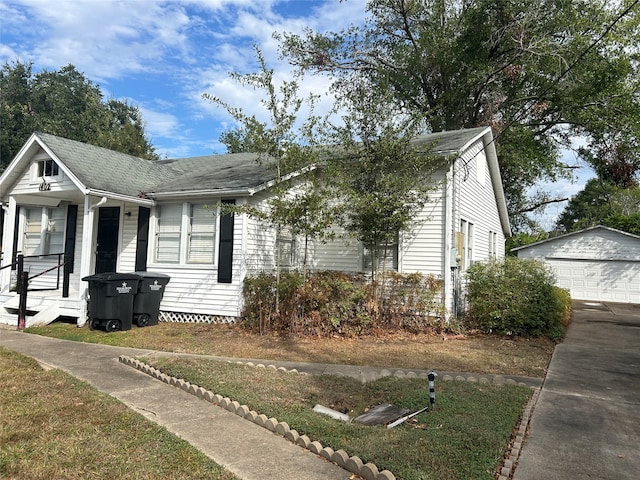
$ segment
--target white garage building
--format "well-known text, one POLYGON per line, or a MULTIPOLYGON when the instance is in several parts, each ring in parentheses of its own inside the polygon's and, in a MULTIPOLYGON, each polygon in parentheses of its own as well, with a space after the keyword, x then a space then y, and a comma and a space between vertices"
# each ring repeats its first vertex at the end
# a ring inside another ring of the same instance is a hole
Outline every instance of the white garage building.
POLYGON ((640 304, 640 236, 634 235, 604 226, 596 226, 513 249, 520 258, 533 258, 543 261, 552 268, 556 275, 558 286, 569 290, 572 298, 580 300, 603 301, 640 304))

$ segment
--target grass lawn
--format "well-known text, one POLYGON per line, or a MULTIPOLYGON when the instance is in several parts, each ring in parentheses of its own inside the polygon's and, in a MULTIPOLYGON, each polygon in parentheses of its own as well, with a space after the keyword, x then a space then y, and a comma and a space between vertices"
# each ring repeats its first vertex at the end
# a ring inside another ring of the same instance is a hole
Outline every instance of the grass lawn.
POLYGON ((403 480, 447 480, 492 479, 506 452, 512 433, 533 390, 526 387, 511 385, 500 386, 475 384, 462 381, 436 382, 436 406, 434 410, 418 415, 394 429, 343 422, 312 411, 314 405, 319 404, 348 413, 351 419, 376 405, 388 403, 414 411, 429 405, 428 382, 423 379, 402 379, 387 377, 364 385, 350 378, 327 376, 306 376, 210 360, 172 357, 154 360, 152 364, 169 375, 184 379, 245 405, 255 411, 288 423, 291 428, 335 450, 343 449, 350 455, 357 455, 365 463, 374 462, 380 470, 387 469, 403 480))
POLYGON ((195 479, 234 480, 235 476, 216 464, 188 443, 129 409, 120 402, 59 370, 45 371, 33 360, 0 347, 0 370, 3 384, 0 390, 0 478, 7 479, 195 479))
MULTIPOLYGON (((316 403, 350 414, 351 418, 378 404, 388 403, 414 411, 428 405, 428 383, 423 379, 403 379, 388 377, 364 385, 352 379, 327 376, 304 376, 204 359, 178 357, 160 358, 153 359, 155 366, 170 374, 247 405, 255 411, 288 423, 291 428, 335 450, 342 449, 393 473, 401 480, 452 479, 492 479, 506 452, 514 429, 532 392, 529 388, 513 385, 500 386, 462 382, 436 382, 436 409, 419 415, 397 428, 373 427, 341 422, 311 411, 316 403)), ((399 333, 359 338, 320 338, 251 334, 236 326, 222 325, 162 323, 156 326, 109 333, 58 322, 46 327, 29 328, 27 332, 73 340, 182 353, 208 354, 224 357, 339 363, 380 367, 543 377, 554 348, 552 341, 542 339, 515 339, 476 335, 412 335, 399 333)))
POLYGON ((48 326, 28 328, 27 332, 71 340, 182 353, 206 354, 227 357, 345 364, 389 368, 397 368, 525 376, 543 378, 555 344, 547 339, 523 339, 481 335, 463 335, 447 336, 428 334, 389 333, 384 335, 353 338, 333 337, 329 338, 251 334, 241 328, 231 325, 161 323, 156 326, 141 328, 134 326, 130 331, 110 333, 89 330, 86 326, 78 329, 74 324, 57 322, 48 326))

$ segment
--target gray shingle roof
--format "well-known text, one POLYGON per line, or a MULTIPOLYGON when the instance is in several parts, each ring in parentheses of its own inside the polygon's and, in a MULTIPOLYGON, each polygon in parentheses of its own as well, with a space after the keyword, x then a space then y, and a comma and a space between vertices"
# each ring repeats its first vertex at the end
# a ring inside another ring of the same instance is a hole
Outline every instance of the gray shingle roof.
POLYGON ((452 153, 460 152, 472 141, 478 136, 488 129, 486 126, 453 131, 437 132, 416 137, 411 143, 419 145, 432 146, 434 153, 438 153, 444 155, 452 153))
POLYGON ((207 156, 159 161, 146 160, 130 155, 48 134, 38 133, 37 135, 66 167, 71 171, 84 186, 90 189, 105 191, 131 196, 138 196, 142 193, 146 194, 161 193, 181 193, 193 191, 246 190, 257 187, 273 179, 273 173, 257 163, 257 155, 245 153, 207 156))
MULTIPOLYGON (((221 192, 248 192, 274 179, 274 173, 257 162, 259 155, 251 153, 226 154, 157 161, 148 160, 96 146, 43 133, 37 133, 38 137, 75 176, 82 185, 91 190, 110 192, 134 197, 177 194, 186 194, 190 192, 210 193, 221 192)), ((416 137, 414 143, 433 147, 434 153, 446 154, 459 152, 471 141, 477 138, 488 127, 480 127, 471 129, 434 133, 416 137)))
POLYGON ((55 155, 76 177, 84 186, 90 189, 107 191, 124 195, 135 196, 164 180, 166 174, 151 161, 108 149, 43 133, 36 134, 55 155))
POLYGON ((159 162, 161 166, 164 164, 171 169, 173 177, 162 184, 158 184, 149 192, 160 193, 177 193, 201 190, 213 191, 222 190, 246 190, 255 188, 275 178, 274 172, 259 164, 257 155, 248 153, 238 153, 236 154, 229 154, 187 158, 159 162))

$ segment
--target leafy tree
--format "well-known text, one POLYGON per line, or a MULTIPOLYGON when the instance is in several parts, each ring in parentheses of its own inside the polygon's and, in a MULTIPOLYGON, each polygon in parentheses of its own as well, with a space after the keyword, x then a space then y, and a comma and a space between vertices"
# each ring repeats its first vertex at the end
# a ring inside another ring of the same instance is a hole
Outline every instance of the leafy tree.
POLYGON ((547 232, 540 230, 533 232, 520 232, 513 235, 506 240, 506 255, 516 257, 518 252, 512 252, 513 249, 533 243, 547 239, 550 236, 547 232))
POLYGON ((588 148, 581 148, 582 156, 591 164, 600 179, 623 189, 638 187, 638 175, 640 171, 640 146, 639 139, 633 136, 626 138, 624 133, 608 135, 600 139, 599 143, 588 148))
POLYGON ((304 71, 324 72, 334 76, 337 91, 357 79, 365 78, 376 92, 390 92, 399 106, 422 118, 429 130, 437 131, 489 125, 494 128, 507 200, 512 222, 516 228, 527 226, 527 213, 537 211, 556 199, 541 191, 533 198, 527 198, 526 192, 543 180, 553 180, 571 174, 571 168, 560 161, 560 149, 569 145, 574 134, 586 136, 594 147, 603 139, 621 135, 627 146, 638 136, 640 117, 638 54, 639 37, 637 1, 573 0, 474 0, 368 0, 366 21, 341 32, 316 32, 309 30, 302 36, 291 34, 280 35, 283 55, 304 71))
POLYGON ((397 243, 400 232, 409 233, 416 225, 419 213, 423 210, 436 186, 431 174, 443 163, 430 154, 430 147, 413 142, 421 125, 411 116, 404 115, 387 97, 369 88, 365 81, 351 84, 338 98, 338 105, 343 114, 343 124, 334 128, 330 135, 338 153, 330 158, 328 178, 334 188, 336 204, 340 206, 341 223, 350 237, 359 240, 371 254, 371 272, 374 280, 381 266, 384 274, 385 259, 390 248, 397 243))
POLYGON ((40 131, 120 151, 148 159, 157 159, 154 149, 146 137, 142 118, 138 108, 117 100, 104 101, 100 88, 89 80, 71 64, 56 71, 43 71, 34 75, 31 63, 17 62, 13 64, 5 63, 0 72, 0 171, 7 165, 34 131, 40 131))
POLYGON ((640 187, 624 188, 603 181, 599 178, 595 178, 588 181, 584 189, 573 197, 558 219, 556 227, 559 231, 569 232, 597 225, 603 225, 634 234, 640 234, 640 187))
POLYGON ((285 229, 293 236, 302 234, 305 239, 305 249, 304 266, 306 271, 306 247, 308 240, 322 237, 330 220, 319 179, 312 171, 319 160, 318 150, 314 148, 315 137, 313 133, 319 120, 313 115, 314 95, 304 100, 298 96, 299 87, 296 78, 290 81, 284 81, 278 88, 275 84, 274 71, 268 68, 260 50, 255 47, 261 71, 245 74, 233 72, 229 76, 242 86, 252 88, 266 94, 261 102, 269 116, 268 121, 261 121, 254 115, 249 115, 242 109, 229 104, 219 97, 204 93, 204 98, 224 108, 238 124, 237 128, 223 134, 220 140, 226 143, 230 152, 250 151, 258 154, 258 161, 274 172, 273 196, 268 200, 266 209, 245 205, 235 207, 233 211, 239 211, 260 219, 276 229, 276 262, 277 286, 280 278, 280 235, 285 229), (305 178, 306 184, 296 186, 291 174, 305 169, 310 172, 305 178), (307 104, 312 112, 302 125, 298 125, 300 109, 307 104))
POLYGON ((613 213, 610 202, 613 195, 618 189, 610 183, 595 178, 589 180, 582 191, 577 194, 569 201, 567 206, 558 218, 556 225, 557 229, 562 232, 569 232, 604 223, 602 221, 613 213))
POLYGON ((604 220, 603 225, 619 230, 637 235, 640 235, 640 212, 638 212, 628 215, 616 214, 612 215, 604 220))

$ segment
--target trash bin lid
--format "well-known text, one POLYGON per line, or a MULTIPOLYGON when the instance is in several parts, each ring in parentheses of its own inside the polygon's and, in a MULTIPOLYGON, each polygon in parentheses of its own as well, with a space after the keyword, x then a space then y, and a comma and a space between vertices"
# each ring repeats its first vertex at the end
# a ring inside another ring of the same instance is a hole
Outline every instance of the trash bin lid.
POLYGON ((140 280, 140 276, 136 274, 132 273, 107 272, 88 276, 82 278, 83 281, 110 282, 140 280))
POLYGON ((142 271, 137 271, 136 270, 135 275, 139 275, 140 279, 161 279, 166 280, 170 279, 170 276, 166 274, 154 272, 142 271))

